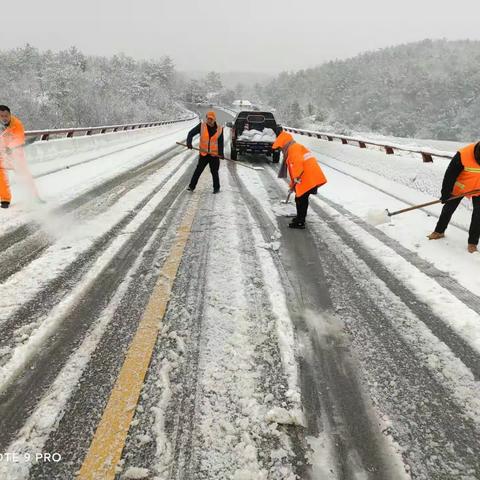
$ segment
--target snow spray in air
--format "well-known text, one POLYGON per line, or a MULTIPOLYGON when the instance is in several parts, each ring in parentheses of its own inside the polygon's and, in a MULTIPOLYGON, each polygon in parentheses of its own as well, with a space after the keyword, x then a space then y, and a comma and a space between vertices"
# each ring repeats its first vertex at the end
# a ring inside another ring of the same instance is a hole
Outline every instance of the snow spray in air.
POLYGON ((391 219, 386 210, 376 209, 372 209, 367 212, 366 218, 367 222, 375 226, 387 223, 389 223, 391 219))

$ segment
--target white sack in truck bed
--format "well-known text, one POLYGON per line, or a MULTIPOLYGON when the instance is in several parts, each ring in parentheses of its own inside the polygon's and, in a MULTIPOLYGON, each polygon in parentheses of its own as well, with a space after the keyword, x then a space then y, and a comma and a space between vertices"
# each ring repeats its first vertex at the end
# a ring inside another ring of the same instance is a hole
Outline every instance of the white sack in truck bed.
POLYGON ((274 131, 269 128, 266 128, 262 131, 264 132, 253 129, 251 130, 244 130, 241 136, 236 139, 239 141, 263 142, 271 142, 273 143, 276 139, 276 135, 274 131))

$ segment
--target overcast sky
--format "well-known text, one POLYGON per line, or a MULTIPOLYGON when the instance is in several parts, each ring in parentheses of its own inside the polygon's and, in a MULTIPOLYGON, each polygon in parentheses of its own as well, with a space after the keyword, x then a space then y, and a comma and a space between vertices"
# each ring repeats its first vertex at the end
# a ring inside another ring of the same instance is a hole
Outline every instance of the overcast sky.
POLYGON ((457 0, 453 1, 431 0, 231 0, 83 0, 76 2, 61 0, 31 0, 27 3, 2 2, 1 12, 0 49, 15 47, 29 43, 39 48, 59 50, 75 45, 85 53, 107 55, 120 52, 139 58, 157 58, 169 54, 181 70, 251 71, 274 72, 310 67, 331 59, 349 57, 364 51, 427 38, 463 39, 467 38, 480 40, 480 0, 457 0))

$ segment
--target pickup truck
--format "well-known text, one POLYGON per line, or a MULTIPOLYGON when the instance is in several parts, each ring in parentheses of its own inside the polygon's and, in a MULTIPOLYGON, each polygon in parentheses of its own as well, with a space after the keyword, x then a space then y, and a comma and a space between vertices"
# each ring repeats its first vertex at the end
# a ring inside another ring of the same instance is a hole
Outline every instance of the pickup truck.
POLYGON ((278 163, 280 158, 280 152, 277 151, 273 152, 271 148, 277 135, 281 132, 282 128, 276 121, 272 112, 247 111, 243 111, 238 114, 233 122, 229 122, 225 125, 231 129, 231 158, 236 161, 238 154, 250 154, 272 156, 272 163, 278 163))

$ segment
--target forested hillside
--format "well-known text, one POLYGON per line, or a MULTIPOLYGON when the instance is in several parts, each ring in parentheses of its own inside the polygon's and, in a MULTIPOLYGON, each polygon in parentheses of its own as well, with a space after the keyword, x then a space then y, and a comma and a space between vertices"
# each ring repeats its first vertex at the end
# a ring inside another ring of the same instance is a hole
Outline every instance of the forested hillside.
POLYGON ((472 140, 480 137, 480 41, 425 41, 398 46, 363 54, 347 60, 329 62, 312 69, 302 70, 295 73, 282 73, 261 90, 264 101, 276 107, 284 121, 294 125, 300 125, 305 117, 315 118, 318 123, 333 126, 337 130, 358 130, 373 131, 389 135, 454 140, 472 140))
POLYGON ((58 52, 42 52, 28 45, 22 48, 6 51, 0 51, 0 103, 9 105, 14 113, 23 120, 27 128, 46 128, 99 125, 159 120, 178 116, 181 112, 181 108, 175 100, 178 87, 177 75, 172 60, 167 56, 158 61, 138 61, 123 55, 114 56, 110 58, 86 56, 75 48, 58 52))

